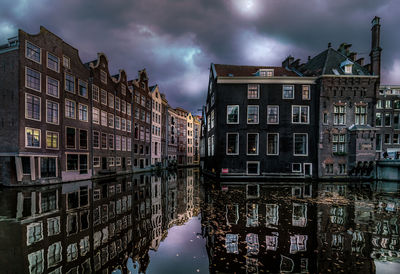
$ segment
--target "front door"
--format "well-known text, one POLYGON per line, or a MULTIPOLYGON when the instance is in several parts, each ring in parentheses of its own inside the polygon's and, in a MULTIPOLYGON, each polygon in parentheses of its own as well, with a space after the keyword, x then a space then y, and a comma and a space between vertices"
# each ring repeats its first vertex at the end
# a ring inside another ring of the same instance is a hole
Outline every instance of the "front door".
POLYGON ((312 174, 312 164, 310 163, 305 163, 304 166, 304 175, 307 176, 311 176, 312 174))

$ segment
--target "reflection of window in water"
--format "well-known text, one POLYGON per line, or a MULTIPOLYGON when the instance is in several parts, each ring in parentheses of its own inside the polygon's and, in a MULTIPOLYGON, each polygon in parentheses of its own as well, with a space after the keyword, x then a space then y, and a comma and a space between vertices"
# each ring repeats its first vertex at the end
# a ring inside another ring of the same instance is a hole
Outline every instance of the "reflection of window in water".
POLYGON ((250 203, 251 204, 246 204, 246 209, 247 221, 246 226, 249 227, 254 227, 258 226, 258 204, 254 204, 250 203))
POLYGON ((88 258, 88 259, 84 261, 85 262, 81 264, 81 269, 80 274, 92 273, 91 272, 90 258, 88 258))
POLYGON ((266 250, 276 251, 278 246, 278 236, 268 236, 270 235, 266 236, 266 250))
POLYGON ((305 227, 307 224, 307 204, 303 204, 293 203, 292 221, 292 225, 294 226, 301 227, 305 227))
POLYGON ((57 190, 53 190, 55 191, 40 193, 41 209, 40 207, 41 213, 44 213, 52 211, 57 209, 58 208, 57 203, 57 190))
POLYGON ((238 204, 228 205, 230 204, 226 205, 226 219, 227 225, 236 224, 238 223, 239 217, 239 208, 238 204))
POLYGON ((332 238, 331 245, 332 249, 341 250, 343 250, 344 238, 344 236, 340 234, 332 234, 332 238))
POLYGON ((361 253, 363 249, 364 245, 364 235, 362 231, 359 231, 357 230, 353 232, 351 245, 352 247, 352 252, 359 253, 361 253))
POLYGON ((258 198, 259 196, 259 185, 246 185, 246 196, 248 199, 253 198, 258 198))
POLYGON ((344 224, 345 210, 345 208, 341 206, 332 206, 330 210, 330 220, 332 224, 344 224))
POLYGON ((281 272, 292 272, 294 268, 294 262, 291 258, 281 255, 281 257, 280 268, 281 272))
POLYGON ((51 236, 56 235, 60 233, 60 217, 54 217, 52 218, 48 218, 47 220, 48 236, 51 236))
POLYGON ((258 260, 257 258, 253 258, 247 257, 246 260, 246 269, 247 273, 258 273, 258 260))
POLYGON ((116 242, 112 242, 109 248, 109 253, 110 259, 114 258, 115 257, 117 253, 116 252, 116 242))
POLYGON ((107 226, 103 228, 102 231, 102 243, 107 243, 108 239, 108 228, 107 226))
POLYGON ((294 254, 298 252, 306 251, 307 249, 307 244, 308 236, 306 235, 293 235, 295 236, 290 236, 290 244, 291 242, 290 249, 290 254, 294 254))
POLYGON ((276 226, 278 225, 279 217, 279 206, 276 204, 266 204, 266 226, 268 227, 272 226, 276 226))
POLYGON ((105 265, 108 261, 108 247, 106 246, 105 248, 104 246, 101 250, 101 261, 102 265, 105 265))
POLYGON ((43 249, 42 249, 35 252, 29 254, 28 257, 29 265, 29 269, 30 273, 43 273, 44 271, 44 266, 43 249))
POLYGON ((68 245, 67 250, 67 262, 70 262, 78 258, 78 251, 77 244, 75 243, 71 243, 73 244, 68 245))
POLYGON ((100 214, 101 216, 100 210, 100 206, 99 206, 95 208, 94 207, 93 214, 93 225, 95 226, 101 223, 100 214))
POLYGON ((55 265, 60 262, 61 262, 62 256, 61 252, 62 250, 61 242, 56 242, 48 247, 48 251, 47 256, 48 267, 54 266, 55 265))
POLYGON ((43 239, 43 224, 42 222, 38 222, 36 223, 32 223, 27 226, 27 245, 37 242, 43 239))
POLYGON ((250 233, 246 235, 247 250, 247 254, 250 255, 257 255, 259 251, 259 246, 258 235, 253 233, 250 233))
POLYGON ((97 252, 93 259, 94 261, 94 267, 95 271, 99 271, 101 268, 101 259, 100 252, 101 251, 97 252))
POLYGON ((80 240, 80 252, 81 256, 85 256, 90 250, 89 240, 89 236, 85 236, 84 238, 80 240))
POLYGON ((301 269, 301 273, 308 273, 308 258, 301 258, 301 264, 300 262, 301 269))
POLYGON ((101 231, 98 231, 94 233, 93 238, 94 245, 94 249, 97 249, 101 244, 101 238, 102 236, 101 231))
POLYGON ((78 224, 77 215, 76 213, 72 214, 68 214, 67 219, 67 234, 69 235, 77 233, 78 228, 78 224))
POLYGON ((292 187, 292 196, 294 197, 301 198, 302 196, 302 188, 299 186, 294 186, 296 187, 292 187))
POLYGON ((227 253, 231 253, 238 254, 238 234, 226 234, 225 244, 226 246, 227 253))

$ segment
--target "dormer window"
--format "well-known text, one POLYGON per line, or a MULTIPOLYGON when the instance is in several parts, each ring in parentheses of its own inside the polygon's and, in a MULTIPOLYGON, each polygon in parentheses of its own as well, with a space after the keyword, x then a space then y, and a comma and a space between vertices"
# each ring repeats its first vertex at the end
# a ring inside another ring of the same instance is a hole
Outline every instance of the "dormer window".
POLYGON ((258 73, 260 75, 258 76, 265 77, 273 77, 274 75, 274 70, 272 69, 260 69, 258 73))
POLYGON ((352 65, 347 65, 343 68, 345 68, 345 73, 347 74, 351 74, 352 70, 352 65))
POLYGON ((341 67, 345 74, 352 74, 353 61, 352 63, 351 61, 347 59, 341 63, 341 67))

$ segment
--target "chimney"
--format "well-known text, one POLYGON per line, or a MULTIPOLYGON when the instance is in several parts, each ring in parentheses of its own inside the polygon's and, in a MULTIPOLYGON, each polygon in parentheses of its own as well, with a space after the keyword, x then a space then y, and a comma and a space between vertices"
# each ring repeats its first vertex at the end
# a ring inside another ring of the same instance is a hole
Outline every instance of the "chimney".
POLYGON ((380 47, 380 18, 376 16, 375 16, 371 23, 372 23, 371 34, 372 35, 371 46, 370 58, 371 62, 371 68, 370 72, 374 75, 380 75, 381 61, 381 53, 382 49, 380 47))
POLYGON ((362 66, 364 65, 364 58, 358 58, 360 59, 356 60, 357 63, 362 66))
POLYGON ((282 67, 285 68, 287 67, 288 68, 290 67, 294 60, 294 56, 293 58, 290 54, 282 63, 282 67))
POLYGON ((355 52, 351 52, 349 55, 349 59, 353 61, 357 61, 356 60, 357 53, 355 52))

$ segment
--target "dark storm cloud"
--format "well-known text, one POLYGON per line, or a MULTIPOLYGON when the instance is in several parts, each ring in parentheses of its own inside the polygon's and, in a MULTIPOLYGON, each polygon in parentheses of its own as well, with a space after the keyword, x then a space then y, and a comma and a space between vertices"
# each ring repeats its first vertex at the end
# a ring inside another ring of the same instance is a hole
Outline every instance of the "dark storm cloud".
POLYGON ((172 106, 182 106, 194 112, 204 103, 207 87, 209 63, 218 63, 266 65, 278 65, 289 53, 304 60, 309 55, 314 56, 326 48, 328 42, 332 42, 335 48, 342 42, 353 43, 353 49, 367 58, 370 50, 370 21, 376 15, 382 17, 383 83, 396 83, 396 74, 400 74, 400 55, 397 50, 400 44, 397 28, 399 20, 396 14, 400 7, 400 1, 346 0, 329 1, 325 0, 219 0, 194 1, 174 0, 147 0, 133 1, 113 0, 81 1, 75 0, 61 1, 38 0, 34 1, 20 0, 16 1, 4 0, 0 3, 0 38, 4 41, 17 28, 21 28, 31 33, 38 33, 39 25, 43 25, 79 50, 83 61, 89 61, 95 58, 97 52, 104 52, 109 57, 111 74, 123 67, 131 78, 135 78, 139 69, 146 68, 152 84, 159 84, 161 91, 167 94, 167 98, 172 106))

